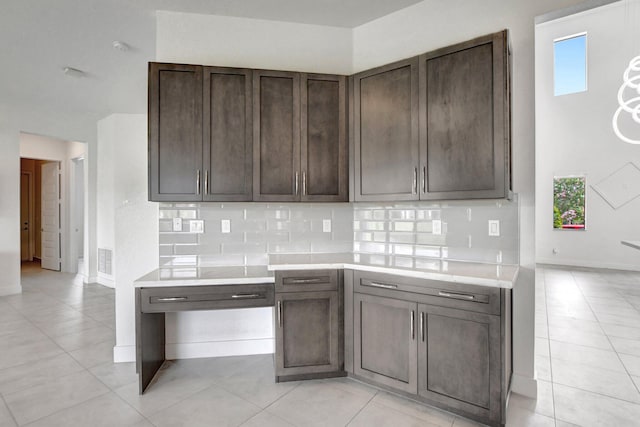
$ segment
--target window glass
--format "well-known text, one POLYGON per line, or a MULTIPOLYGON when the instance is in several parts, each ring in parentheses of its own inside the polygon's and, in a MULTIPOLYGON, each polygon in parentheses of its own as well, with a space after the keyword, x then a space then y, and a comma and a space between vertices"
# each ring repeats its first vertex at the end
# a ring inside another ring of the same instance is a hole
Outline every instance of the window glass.
POLYGON ((557 96, 586 91, 587 87, 586 48, 586 33, 578 35, 560 39, 554 41, 554 95, 557 96))
POLYGON ((574 230, 585 230, 585 213, 586 209, 585 200, 585 184, 586 178, 583 176, 576 176, 572 177, 554 177, 554 187, 553 226, 555 229, 574 230))

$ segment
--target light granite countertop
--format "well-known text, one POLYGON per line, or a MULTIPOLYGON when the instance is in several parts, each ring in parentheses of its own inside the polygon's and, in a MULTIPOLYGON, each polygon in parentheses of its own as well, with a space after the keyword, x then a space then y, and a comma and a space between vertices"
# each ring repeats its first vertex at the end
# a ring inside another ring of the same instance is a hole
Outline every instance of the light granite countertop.
POLYGON ((640 250, 640 240, 635 241, 625 240, 624 240, 620 242, 623 243, 621 244, 640 250))
POLYGON ((134 287, 190 286, 236 284, 275 283, 274 271, 284 270, 329 269, 348 269, 406 276, 431 280, 438 280, 484 286, 512 288, 517 278, 518 272, 518 265, 502 265, 405 257, 386 255, 343 253, 326 253, 322 254, 269 254, 269 264, 265 266, 178 267, 161 267, 134 281, 134 287))
POLYGON ((349 269, 399 275, 418 278, 504 288, 512 288, 517 278, 519 267, 515 265, 503 265, 441 260, 384 255, 349 253, 339 254, 275 254, 269 255, 268 269, 273 271, 282 270, 319 269, 349 269))

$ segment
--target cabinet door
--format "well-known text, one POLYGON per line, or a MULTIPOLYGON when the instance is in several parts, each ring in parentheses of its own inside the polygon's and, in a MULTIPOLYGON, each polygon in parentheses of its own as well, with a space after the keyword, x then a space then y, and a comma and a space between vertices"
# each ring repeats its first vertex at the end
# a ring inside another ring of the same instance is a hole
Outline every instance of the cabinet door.
POLYGON ((361 294, 354 294, 354 374, 400 390, 411 393, 417 393, 417 355, 416 324, 415 320, 417 305, 410 302, 361 294))
POLYGON ((301 74, 301 168, 302 178, 301 201, 348 201, 348 174, 346 128, 346 80, 345 76, 310 74, 301 74))
POLYGON ((501 344, 500 317, 497 316, 420 304, 419 308, 420 316, 420 343, 418 347, 418 369, 419 375, 418 394, 426 398, 486 419, 500 420, 501 414, 501 344))
POLYGON ((253 200, 258 201, 296 201, 300 198, 300 96, 299 85, 300 77, 298 73, 260 70, 253 73, 254 83, 253 91, 254 119, 254 147, 253 200))
POLYGON ((149 63, 149 112, 148 116, 149 134, 149 199, 153 201, 202 201, 202 66, 149 63))
POLYGON ((507 69, 506 32, 501 32, 420 56, 420 126, 422 175, 421 199, 504 198, 509 189, 509 86, 507 69))
POLYGON ((203 156, 204 162, 203 201, 250 201, 252 197, 252 93, 251 71, 243 69, 204 67, 203 86, 203 156))
POLYGON ((355 173, 355 201, 380 200, 418 200, 418 151, 419 147, 418 130, 418 58, 416 57, 355 75, 353 81, 354 110, 351 123, 354 129, 355 173))
POLYGON ((340 371, 339 346, 340 330, 338 293, 334 291, 323 291, 319 292, 305 292, 276 294, 276 377, 286 375, 298 375, 340 371))

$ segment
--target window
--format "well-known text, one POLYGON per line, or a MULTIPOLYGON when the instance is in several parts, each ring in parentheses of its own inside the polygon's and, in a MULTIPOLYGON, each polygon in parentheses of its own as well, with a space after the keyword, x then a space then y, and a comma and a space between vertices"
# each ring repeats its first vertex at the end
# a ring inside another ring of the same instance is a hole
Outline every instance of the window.
POLYGON ((586 45, 586 41, 587 35, 585 33, 554 40, 554 95, 557 96, 587 91, 586 45))
POLYGON ((553 225, 554 229, 585 230, 585 192, 586 176, 570 176, 568 177, 554 177, 554 197, 553 216, 554 220, 553 225))

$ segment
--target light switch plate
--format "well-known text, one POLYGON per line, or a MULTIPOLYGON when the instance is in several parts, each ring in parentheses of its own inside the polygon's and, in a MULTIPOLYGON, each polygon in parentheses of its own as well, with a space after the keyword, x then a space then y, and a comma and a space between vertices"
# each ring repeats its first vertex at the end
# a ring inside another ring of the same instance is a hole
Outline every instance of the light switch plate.
POLYGON ((488 220, 488 234, 489 236, 498 237, 500 236, 500 221, 498 220, 488 220))
POLYGON ((322 227, 322 231, 326 233, 330 233, 331 231, 331 220, 329 219, 323 219, 322 227))
POLYGON ((231 231, 231 227, 230 220, 228 219, 222 219, 221 222, 221 233, 230 233, 231 231))
POLYGON ((190 220, 189 222, 190 228, 190 232, 193 233, 204 233, 204 221, 202 220, 190 220))
POLYGON ((432 233, 435 235, 441 235, 442 233, 442 221, 440 220, 432 220, 432 233))
POLYGON ((173 218, 173 228, 172 226, 173 231, 182 231, 183 221, 182 223, 182 218, 173 218))

